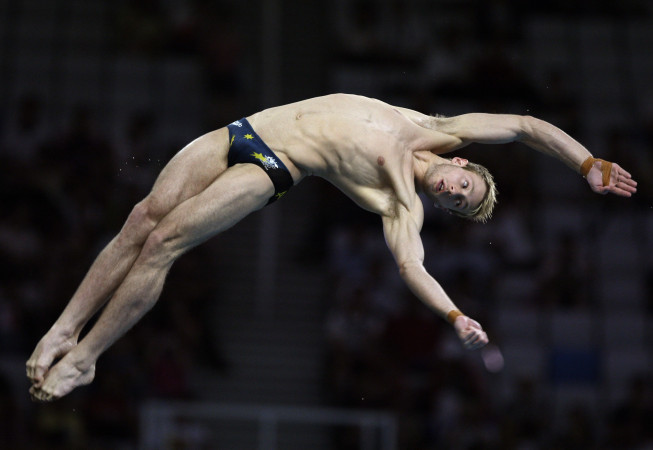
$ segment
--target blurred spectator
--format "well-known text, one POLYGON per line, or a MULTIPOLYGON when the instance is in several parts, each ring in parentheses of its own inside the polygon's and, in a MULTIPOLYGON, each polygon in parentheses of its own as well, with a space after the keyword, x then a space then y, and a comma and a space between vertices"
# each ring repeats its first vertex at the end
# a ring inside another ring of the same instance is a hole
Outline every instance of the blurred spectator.
POLYGON ((77 395, 65 400, 65 401, 52 403, 47 405, 38 405, 35 412, 34 419, 35 432, 30 435, 29 445, 34 448, 63 449, 81 450, 87 448, 88 444, 84 421, 85 417, 83 413, 80 409, 80 405, 77 401, 77 395))
POLYGON ((160 328, 172 331, 179 341, 191 364, 222 371, 228 370, 228 362, 220 347, 218 330, 215 321, 215 312, 221 296, 221 282, 208 274, 216 273, 219 260, 219 243, 208 242, 179 260, 169 274, 167 291, 162 295, 157 313, 157 324, 160 328))
POLYGON ((126 53, 145 56, 159 55, 165 48, 168 31, 162 4, 159 0, 121 0, 117 13, 116 33, 119 48, 126 53))
POLYGON ((123 198, 121 202, 133 204, 146 196, 159 173, 169 158, 165 153, 163 146, 156 138, 156 120, 153 114, 148 112, 137 112, 130 116, 126 123, 124 132, 115 146, 113 157, 113 167, 118 167, 118 176, 111 179, 116 181, 120 190, 128 194, 128 198, 132 200, 131 202, 123 198))
POLYGON ((573 404, 569 409, 566 417, 563 422, 562 431, 554 440, 553 445, 556 448, 591 449, 596 448, 596 416, 595 418, 585 404, 573 404))
POLYGON ((514 388, 514 392, 503 409, 504 413, 502 421, 502 440, 508 448, 536 448, 548 438, 552 426, 550 414, 551 408, 541 390, 540 385, 534 378, 523 377, 516 380, 514 388))
POLYGON ((581 236, 575 234, 571 232, 563 232, 557 238, 553 251, 547 255, 543 261, 539 272, 539 304, 544 308, 586 310, 592 305, 591 299, 592 271, 590 260, 583 251, 581 236))
POLYGON ((439 33, 437 28, 432 31, 433 37, 423 59, 423 74, 425 87, 430 90, 433 96, 438 99, 445 98, 459 98, 466 95, 468 70, 478 44, 461 25, 451 24, 439 33))
POLYGON ((15 398, 15 394, 12 390, 12 386, 6 378, 3 373, 0 373, 0 448, 9 449, 19 448, 24 440, 22 433, 25 432, 23 423, 21 423, 23 418, 20 412, 15 398))
POLYGON ((409 371, 422 371, 427 372, 433 370, 443 324, 440 319, 433 314, 431 310, 418 300, 409 292, 405 292, 401 309, 388 319, 384 334, 384 347, 395 364, 398 364, 402 373, 409 371))
POLYGON ((3 134, 0 149, 1 161, 10 167, 30 165, 38 156, 39 150, 47 135, 47 130, 44 118, 44 107, 42 98, 36 94, 30 93, 19 98, 14 114, 9 116, 10 120, 3 128, 3 134))
POLYGON ((530 200, 524 190, 519 190, 497 213, 495 217, 485 226, 473 231, 474 238, 491 244, 492 251, 501 264, 502 269, 509 270, 529 271, 535 269, 538 263, 538 250, 535 245, 537 241, 533 223, 534 209, 534 202, 530 200))
POLYGON ((612 410, 609 414, 605 439, 606 448, 650 448, 653 444, 653 432, 650 425, 653 420, 653 388, 651 384, 651 378, 649 374, 641 374, 632 378, 628 387, 626 398, 612 410))
POLYGON ((326 319, 326 334, 329 345, 329 361, 330 373, 328 382, 340 405, 356 406, 365 398, 366 405, 375 401, 372 392, 376 385, 370 376, 381 377, 381 372, 375 372, 381 356, 379 343, 379 339, 383 330, 383 322, 376 312, 370 308, 370 300, 366 292, 362 289, 355 289, 350 296, 341 300, 339 306, 334 307, 326 319))
POLYGON ((346 55, 357 56, 372 55, 381 53, 383 49, 384 34, 381 19, 381 9, 374 0, 363 0, 347 1, 339 0, 336 4, 336 36, 340 51, 346 55))
POLYGON ((496 37, 494 39, 483 41, 476 56, 468 69, 470 82, 469 89, 467 93, 469 97, 477 102, 494 102, 505 106, 504 110, 513 105, 527 105, 531 107, 540 104, 538 92, 519 62, 521 54, 513 41, 507 41, 502 38, 496 37))
POLYGON ((91 107, 79 104, 73 109, 67 129, 61 134, 48 140, 44 146, 43 155, 51 171, 56 171, 59 193, 68 197, 76 203, 77 209, 82 208, 78 226, 94 225, 101 225, 98 215, 106 204, 108 199, 106 183, 113 171, 112 150, 96 119, 96 113, 91 107))
POLYGON ((542 116, 562 129, 571 135, 577 135, 581 129, 581 118, 580 103, 577 95, 572 88, 573 84, 573 78, 571 78, 559 68, 555 68, 548 73, 544 84, 544 89, 540 88, 539 96, 542 98, 542 116))
POLYGON ((107 375, 99 376, 86 399, 83 409, 85 413, 85 428, 89 436, 90 444, 93 448, 101 448, 106 449, 126 447, 136 440, 137 434, 138 405, 129 394, 129 388, 126 384, 127 379, 123 378, 120 373, 108 373, 107 375))
POLYGON ((521 35, 524 22, 524 17, 522 17, 522 9, 524 8, 518 0, 475 0, 471 2, 471 9, 474 16, 474 26, 476 33, 476 39, 481 42, 496 39, 500 39, 512 42, 519 42, 521 35))

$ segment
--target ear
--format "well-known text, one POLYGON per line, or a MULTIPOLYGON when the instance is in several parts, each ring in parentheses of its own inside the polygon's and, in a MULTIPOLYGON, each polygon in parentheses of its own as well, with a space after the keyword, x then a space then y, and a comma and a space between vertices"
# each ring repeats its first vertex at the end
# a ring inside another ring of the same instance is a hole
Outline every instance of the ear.
POLYGON ((468 164, 468 160, 463 158, 457 157, 455 157, 451 159, 452 163, 458 165, 462 167, 466 166, 468 164))

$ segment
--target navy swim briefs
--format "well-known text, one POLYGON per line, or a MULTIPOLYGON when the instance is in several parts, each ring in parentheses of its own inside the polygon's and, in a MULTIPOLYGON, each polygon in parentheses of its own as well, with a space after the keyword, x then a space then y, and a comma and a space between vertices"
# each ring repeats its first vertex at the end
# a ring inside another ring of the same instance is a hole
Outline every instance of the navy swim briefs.
POLYGON ((230 145, 228 155, 228 166, 230 167, 236 164, 243 163, 249 163, 254 164, 262 168, 270 178, 273 183, 275 190, 275 194, 268 200, 268 205, 282 197, 294 184, 292 177, 286 166, 255 132, 247 120, 243 118, 228 125, 230 145))

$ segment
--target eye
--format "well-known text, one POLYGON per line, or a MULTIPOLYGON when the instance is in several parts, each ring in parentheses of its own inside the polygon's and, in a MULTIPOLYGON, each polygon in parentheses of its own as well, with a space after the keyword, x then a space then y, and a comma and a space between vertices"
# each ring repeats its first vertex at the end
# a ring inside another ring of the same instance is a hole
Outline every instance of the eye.
POLYGON ((462 201, 461 200, 457 200, 455 203, 456 208, 457 207, 460 207, 462 203, 462 201))
POLYGON ((463 183, 463 188, 467 188, 469 184, 467 180, 466 179, 463 183))

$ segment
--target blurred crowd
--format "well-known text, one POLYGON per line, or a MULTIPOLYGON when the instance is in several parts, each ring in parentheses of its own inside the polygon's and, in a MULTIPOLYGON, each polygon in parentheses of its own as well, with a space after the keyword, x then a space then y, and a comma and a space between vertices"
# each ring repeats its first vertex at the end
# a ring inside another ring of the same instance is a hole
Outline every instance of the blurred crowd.
MULTIPOLYGON (((325 259, 333 289, 328 295, 332 306, 324 322, 327 339, 326 397, 331 404, 344 407, 389 409, 399 414, 402 448, 641 448, 652 445, 653 394, 648 373, 634 377, 622 404, 596 412, 581 403, 555 424, 546 397, 536 379, 517 379, 510 399, 497 395, 481 358, 466 357, 448 325, 421 304, 400 283, 375 217, 360 212, 331 187, 324 187, 324 204, 334 207, 318 218, 325 259)), ((42 97, 28 91, 3 113, 0 131, 0 200, 3 206, 0 235, 0 348, 5 364, 21 364, 63 308, 98 251, 116 234, 132 206, 146 194, 159 171, 184 142, 161 142, 156 111, 134 111, 118 137, 108 135, 96 110, 83 104, 70 111, 65 129, 54 129, 42 97)), ((188 380, 189 368, 200 365, 218 371, 228 370, 228 358, 220 352, 208 311, 220 296, 219 280, 211 276, 220 257, 219 247, 208 243, 179 260, 158 306, 101 360, 104 376, 89 387, 47 407, 26 404, 27 381, 0 377, 0 448, 129 448, 137 440, 138 405, 146 398, 195 398, 188 380)), ((528 79, 521 66, 519 22, 524 15, 534 13, 539 6, 515 1, 468 2, 457 12, 466 26, 449 25, 430 30, 419 11, 405 9, 406 2, 386 1, 397 26, 391 32, 375 19, 380 13, 372 0, 339 2, 333 33, 337 45, 331 55, 333 64, 406 65, 415 69, 414 83, 407 86, 391 84, 377 94, 383 98, 400 100, 403 106, 433 113, 431 105, 459 103, 489 112, 515 112, 540 116, 582 139, 580 100, 559 70, 549 73, 546 91, 528 79)), ((493 332, 492 310, 502 304, 495 287, 504 270, 521 270, 534 280, 536 294, 527 306, 543 311, 552 309, 588 311, 596 306, 592 288, 597 273, 585 239, 573 232, 561 233, 552 249, 544 250, 539 239, 537 204, 556 199, 538 179, 538 156, 512 144, 502 147, 502 157, 515 165, 490 164, 493 157, 479 151, 469 158, 491 167, 500 186, 500 207, 490 225, 474 225, 428 211, 423 236, 428 259, 426 263, 460 308, 493 332)), ((235 2, 141 0, 122 3, 114 22, 115 52, 152 58, 183 54, 195 56, 206 77, 205 123, 224 124, 234 119, 234 102, 245 94, 242 53, 247 38, 234 22, 235 2)), ((620 161, 639 181, 647 178, 653 163, 647 153, 626 150, 649 148, 653 142, 653 119, 608 130, 602 138, 605 159, 620 161)), ((644 14, 638 2, 581 2, 594 14, 644 14)), ((595 198, 584 191, 574 201, 602 201, 604 215, 621 206, 618 199, 595 198)), ((336 435, 335 448, 357 448, 355 432, 336 435)), ((653 190, 641 182, 634 205, 651 205, 653 190)), ((579 13, 567 1, 546 6, 560 13, 579 13)), ((648 286, 646 303, 649 315, 653 310, 653 286, 648 286)))
MULTIPOLYGON (((600 148, 591 150, 626 167, 640 183, 637 195, 625 206, 622 199, 594 197, 581 183, 565 192, 543 183, 541 156, 518 145, 505 145, 499 150, 464 150, 464 155, 491 168, 499 187, 499 205, 494 218, 486 225, 470 224, 428 211, 422 235, 426 252, 426 265, 462 310, 483 324, 491 339, 499 334, 495 328, 496 312, 506 307, 540 312, 563 311, 594 314, 604 308, 597 291, 596 224, 562 229, 547 240, 541 206, 561 203, 573 209, 598 201, 602 217, 649 208, 653 194, 646 181, 652 167, 653 117, 641 117, 627 126, 615 125, 589 140, 582 115, 582 99, 573 78, 553 66, 541 84, 529 76, 521 26, 524 18, 539 11, 537 4, 499 0, 487 2, 463 2, 447 24, 434 31, 423 17, 435 17, 427 4, 423 10, 407 2, 384 2, 388 9, 372 8, 373 1, 340 2, 340 44, 335 58, 342 67, 372 67, 381 75, 403 65, 417 69, 408 87, 392 80, 375 84, 379 98, 400 99, 403 106, 434 113, 459 113, 471 106, 477 111, 529 114, 552 122, 582 142, 598 142, 600 148), (530 280, 529 293, 512 293, 523 302, 510 305, 499 288, 505 274, 516 272, 530 280), (511 164, 496 164, 498 158, 511 164)), ((646 448, 653 445, 653 435, 645 424, 653 418, 652 372, 632 373, 625 398, 596 407, 579 401, 561 411, 553 404, 548 375, 515 377, 506 396, 498 379, 501 366, 491 366, 491 350, 476 356, 465 355, 450 327, 424 307, 399 281, 376 220, 335 201, 334 209, 346 212, 343 219, 320 218, 326 225, 328 263, 334 303, 325 323, 328 341, 327 392, 336 404, 358 408, 377 408, 395 411, 400 419, 400 448, 422 449, 525 448, 646 448)), ((597 2, 592 5, 560 2, 546 7, 547 14, 633 17, 648 14, 642 4, 597 2)), ((359 448, 355 431, 336 440, 336 448, 359 448)), ((642 314, 653 312, 653 291, 648 287, 642 300, 642 314)), ((642 104, 631 104, 637 112, 642 104)))
MULTIPOLYGON (((331 233, 329 263, 334 289, 331 293, 334 304, 325 322, 328 341, 327 380, 328 398, 338 405, 354 408, 376 408, 397 412, 400 425, 400 448, 424 449, 583 448, 645 448, 653 442, 653 435, 646 424, 653 418, 653 391, 649 372, 632 375, 627 397, 616 404, 606 403, 598 409, 579 401, 561 411, 549 394, 552 380, 545 374, 519 376, 513 379, 507 396, 499 380, 504 361, 492 360, 499 334, 495 326, 494 313, 501 308, 494 284, 514 261, 506 259, 500 248, 489 250, 482 248, 474 230, 479 226, 454 224, 445 219, 428 224, 426 247, 427 265, 462 310, 483 324, 492 342, 491 347, 476 354, 466 353, 449 325, 430 311, 399 283, 394 263, 389 257, 377 226, 340 227, 331 233)), ((514 307, 532 308, 543 313, 552 310, 589 312, 597 306, 586 293, 594 280, 576 246, 563 235, 559 248, 543 259, 530 255, 523 268, 538 281, 534 303, 514 307)), ((350 434, 338 434, 335 449, 358 448, 358 436, 353 429, 350 434)))
MULTIPOLYGON (((83 108, 74 111, 67 129, 49 133, 46 129, 39 99, 28 95, 20 103, 3 133, 0 184, 4 214, 0 227, 0 257, 2 264, 0 287, 0 346, 4 359, 22 363, 65 306, 95 256, 120 228, 132 205, 145 196, 159 171, 175 150, 156 142, 155 117, 137 113, 126 126, 124 138, 119 147, 105 136, 90 110, 83 108)), ((74 396, 49 408, 29 407, 30 415, 21 407, 3 423, 2 439, 11 439, 11 431, 20 432, 19 423, 28 416, 35 421, 49 449, 55 441, 67 447, 74 442, 90 442, 76 439, 73 434, 84 432, 99 439, 109 448, 114 439, 135 439, 138 404, 147 397, 184 398, 190 395, 186 378, 189 365, 202 365, 219 370, 224 369, 224 359, 210 338, 214 325, 208 321, 207 309, 220 295, 215 278, 204 276, 214 270, 217 256, 208 244, 181 260, 170 277, 171 283, 163 297, 176 301, 163 301, 134 331, 118 342, 100 365, 112 375, 95 383, 83 397, 74 396), (82 400, 84 415, 60 414, 82 400)), ((12 411, 9 385, 5 384, 2 409, 3 413, 12 411)), ((21 380, 21 396, 27 398, 27 381, 21 380)))
MULTIPOLYGON (((0 130, 0 201, 4 208, 0 224, 0 351, 3 359, 0 374, 0 448, 119 448, 136 444, 139 405, 145 398, 194 398, 187 380, 190 366, 220 371, 226 370, 226 359, 217 346, 211 312, 219 298, 219 283, 213 275, 219 254, 211 243, 195 250, 176 265, 160 303, 134 330, 118 341, 100 365, 110 375, 101 377, 84 392, 47 406, 28 404, 28 380, 8 377, 20 367, 63 309, 98 252, 118 232, 133 205, 147 194, 154 180, 167 161, 187 142, 163 141, 156 111, 134 110, 115 136, 105 126, 104 110, 84 103, 54 114, 46 99, 37 92, 22 92, 10 108, 3 109, 0 130), (70 115, 61 121, 61 113, 70 115), (65 123, 63 129, 53 123, 65 123)), ((224 115, 232 111, 225 107, 239 92, 238 67, 234 67, 237 44, 229 23, 230 2, 216 15, 217 2, 194 1, 193 16, 165 2, 146 0, 122 3, 115 18, 116 52, 145 58, 182 53, 197 59, 206 76, 207 97, 223 106, 220 110, 224 115)), ((206 121, 219 120, 225 121, 227 117, 207 117, 206 121)))

